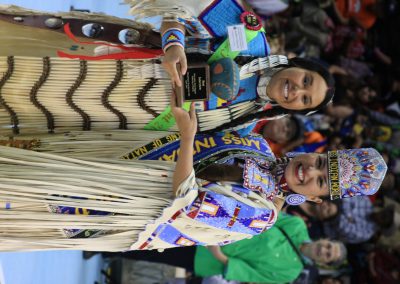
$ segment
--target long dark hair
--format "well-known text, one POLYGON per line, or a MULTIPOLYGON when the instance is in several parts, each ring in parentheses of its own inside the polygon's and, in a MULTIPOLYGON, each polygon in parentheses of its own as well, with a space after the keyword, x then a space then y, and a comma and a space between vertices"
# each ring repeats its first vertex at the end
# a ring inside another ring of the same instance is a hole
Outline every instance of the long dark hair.
POLYGON ((334 94, 334 78, 324 66, 318 62, 314 60, 295 57, 288 60, 288 65, 280 65, 275 68, 287 68, 296 67, 308 70, 314 72, 318 73, 324 80, 327 84, 328 88, 326 92, 324 100, 317 106, 315 108, 299 110, 291 110, 284 108, 280 106, 274 106, 273 108, 261 111, 243 116, 235 119, 229 122, 210 130, 204 131, 204 133, 213 133, 223 131, 227 129, 233 128, 251 121, 266 118, 273 117, 286 114, 307 114, 311 112, 316 111, 322 108, 328 104, 333 98, 334 94))

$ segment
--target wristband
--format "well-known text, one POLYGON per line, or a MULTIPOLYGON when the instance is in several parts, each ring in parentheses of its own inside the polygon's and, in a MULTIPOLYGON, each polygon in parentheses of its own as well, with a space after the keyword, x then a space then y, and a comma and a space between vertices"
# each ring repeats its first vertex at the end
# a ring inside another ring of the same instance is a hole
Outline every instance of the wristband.
POLYGON ((176 45, 180 45, 183 49, 185 45, 185 35, 180 29, 172 28, 164 32, 162 36, 162 48, 164 52, 165 53, 167 49, 171 46, 176 45))

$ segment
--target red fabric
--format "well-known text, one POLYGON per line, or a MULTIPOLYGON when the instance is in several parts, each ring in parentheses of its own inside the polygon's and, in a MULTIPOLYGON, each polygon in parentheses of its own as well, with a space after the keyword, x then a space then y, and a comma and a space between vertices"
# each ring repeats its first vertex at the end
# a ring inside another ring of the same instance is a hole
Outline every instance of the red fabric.
POLYGON ((365 29, 371 28, 375 22, 377 17, 374 13, 368 10, 368 6, 376 5, 376 0, 335 0, 338 10, 343 17, 348 19, 353 18, 359 25, 365 29))
MULTIPOLYGON (((278 157, 282 157, 282 153, 283 145, 278 144, 274 142, 270 139, 266 138, 264 138, 268 143, 270 147, 272 152, 278 157)), ((264 126, 270 121, 268 120, 262 120, 257 123, 252 132, 262 135, 262 133, 264 126)))

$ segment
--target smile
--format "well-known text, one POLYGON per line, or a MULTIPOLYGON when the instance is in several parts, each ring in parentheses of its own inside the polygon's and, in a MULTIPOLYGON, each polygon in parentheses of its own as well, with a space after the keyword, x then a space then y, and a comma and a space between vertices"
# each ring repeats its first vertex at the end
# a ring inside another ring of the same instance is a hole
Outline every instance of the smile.
POLYGON ((288 99, 288 97, 289 83, 287 79, 284 86, 284 97, 287 101, 288 99))
POLYGON ((304 171, 303 166, 304 165, 300 164, 296 167, 296 171, 295 173, 299 181, 302 183, 304 182, 304 171))

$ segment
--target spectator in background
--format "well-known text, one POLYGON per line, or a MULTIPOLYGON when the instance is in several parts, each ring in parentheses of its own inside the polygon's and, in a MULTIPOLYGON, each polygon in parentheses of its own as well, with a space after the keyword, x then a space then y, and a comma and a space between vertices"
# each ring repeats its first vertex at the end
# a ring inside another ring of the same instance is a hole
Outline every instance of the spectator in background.
POLYGON ((327 139, 319 132, 305 125, 303 120, 296 116, 293 115, 276 120, 271 120, 269 121, 265 120, 258 122, 252 132, 262 135, 267 141, 275 155, 282 156, 289 152, 303 152, 310 153, 314 152, 321 153, 325 151, 327 144, 327 139))
POLYGON ((120 256, 131 259, 165 263, 186 268, 189 271, 194 271, 196 275, 204 277, 223 274, 225 279, 245 282, 268 283, 284 283, 293 281, 298 277, 306 264, 340 264, 347 258, 347 251, 343 243, 324 239, 316 241, 311 241, 305 224, 300 218, 281 213, 275 225, 268 231, 257 236, 221 247, 188 247, 173 249, 168 249, 161 253, 154 251, 132 251, 124 253, 102 253, 107 257, 120 256))
POLYGON ((371 239, 378 230, 378 226, 370 217, 370 216, 374 209, 373 205, 368 197, 361 197, 356 200, 342 199, 340 204, 338 216, 333 220, 324 223, 324 232, 327 237, 340 240, 348 244, 355 244, 365 242, 371 239))
POLYGON ((367 30, 373 26, 377 18, 377 0, 335 0, 333 3, 333 7, 337 17, 340 23, 347 25, 353 21, 361 27, 367 30))
POLYGON ((290 206, 286 207, 286 213, 302 218, 306 224, 311 238, 314 239, 322 238, 324 236, 323 229, 323 223, 326 221, 333 220, 337 216, 339 212, 338 205, 332 201, 324 200, 323 202, 315 205, 308 202, 303 203, 298 206, 290 206))
POLYGON ((330 50, 332 45, 332 31, 334 27, 333 21, 331 19, 324 10, 319 7, 316 2, 308 0, 309 1, 304 1, 302 13, 297 17, 293 17, 289 18, 285 33, 286 39, 286 49, 299 54, 303 54, 308 57, 319 58, 321 50, 330 50))
POLYGON ((394 254, 390 254, 388 251, 380 249, 376 249, 370 253, 367 258, 368 260, 368 283, 379 284, 383 283, 386 284, 398 284, 400 281, 400 260, 398 256, 394 254))

